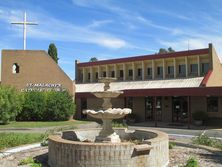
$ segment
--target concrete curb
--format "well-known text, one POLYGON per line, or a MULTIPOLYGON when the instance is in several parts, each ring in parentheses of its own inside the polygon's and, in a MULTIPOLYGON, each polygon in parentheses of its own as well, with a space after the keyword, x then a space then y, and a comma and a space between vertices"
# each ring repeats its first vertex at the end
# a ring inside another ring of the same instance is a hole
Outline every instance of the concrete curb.
POLYGON ((41 143, 34 143, 36 144, 32 144, 20 146, 4 150, 0 151, 0 158, 3 158, 12 154, 27 150, 39 147, 41 147, 41 143))

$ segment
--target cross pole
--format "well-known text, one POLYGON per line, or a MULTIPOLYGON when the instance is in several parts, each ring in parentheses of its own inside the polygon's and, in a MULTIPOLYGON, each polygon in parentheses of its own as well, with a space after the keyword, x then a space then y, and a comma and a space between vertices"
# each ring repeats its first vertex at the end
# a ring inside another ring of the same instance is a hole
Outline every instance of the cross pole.
POLYGON ((26 12, 24 12, 24 18, 23 22, 13 22, 10 24, 23 25, 23 49, 26 50, 26 29, 27 25, 38 25, 38 23, 32 22, 27 22, 26 16, 26 12))

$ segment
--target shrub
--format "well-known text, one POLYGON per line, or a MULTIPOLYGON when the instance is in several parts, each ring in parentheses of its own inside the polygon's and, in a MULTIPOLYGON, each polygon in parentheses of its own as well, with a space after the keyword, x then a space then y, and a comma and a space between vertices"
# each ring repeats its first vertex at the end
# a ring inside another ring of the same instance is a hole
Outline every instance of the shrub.
POLYGON ((18 120, 25 121, 32 121, 43 120, 45 111, 46 109, 46 97, 44 92, 25 92, 24 94, 24 98, 25 100, 22 112, 18 115, 16 119, 18 120))
POLYGON ((211 138, 204 134, 202 134, 192 139, 192 142, 195 144, 208 146, 220 149, 222 149, 222 141, 220 140, 216 140, 218 139, 211 138))
POLYGON ((67 120, 69 119, 71 115, 73 115, 75 110, 75 106, 72 97, 67 91, 61 92, 49 91, 51 92, 25 92, 24 95, 25 99, 24 106, 22 111, 16 118, 17 120, 22 121, 62 121, 67 120))
POLYGON ((64 121, 69 119, 72 114, 73 116, 75 110, 73 101, 72 96, 66 91, 62 92, 58 92, 50 91, 52 92, 48 92, 47 97, 46 103, 45 120, 54 121, 64 121))
POLYGON ((176 145, 174 142, 169 142, 169 149, 173 149, 176 145))
POLYGON ((0 123, 6 124, 11 120, 15 120, 15 118, 20 111, 22 110, 23 98, 22 94, 15 90, 17 89, 10 87, 0 86, 0 123))
POLYGON ((198 162, 195 158, 191 157, 190 157, 187 162, 185 166, 186 167, 198 167, 198 162))

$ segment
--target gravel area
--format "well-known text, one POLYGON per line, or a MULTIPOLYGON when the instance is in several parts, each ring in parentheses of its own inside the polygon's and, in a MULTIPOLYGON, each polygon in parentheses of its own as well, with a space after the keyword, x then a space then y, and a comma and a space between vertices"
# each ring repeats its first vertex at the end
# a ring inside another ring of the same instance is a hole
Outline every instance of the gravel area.
MULTIPOLYGON (((196 157, 196 159, 198 159, 200 167, 222 167, 222 152, 211 151, 201 148, 197 148, 189 146, 190 147, 180 146, 175 146, 174 148, 170 150, 170 162, 169 167, 176 167, 185 165, 187 160, 191 157, 196 157)), ((23 159, 29 157, 34 157, 40 162, 43 164, 43 167, 48 167, 47 164, 47 156, 48 148, 46 147, 39 147, 41 148, 36 148, 29 150, 21 152, 8 156, 4 158, 0 159, 0 167, 17 167, 19 162, 23 159)), ((24 166, 21 167, 27 167, 28 165, 24 166)))

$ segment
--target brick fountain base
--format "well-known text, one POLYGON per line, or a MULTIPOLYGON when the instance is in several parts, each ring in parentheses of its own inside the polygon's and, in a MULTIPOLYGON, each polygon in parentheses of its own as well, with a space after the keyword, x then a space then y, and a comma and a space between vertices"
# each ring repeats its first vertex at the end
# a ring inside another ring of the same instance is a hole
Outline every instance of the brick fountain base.
POLYGON ((132 132, 126 130, 122 128, 115 129, 115 132, 119 135, 122 142, 120 143, 104 143, 94 142, 96 137, 99 133, 101 129, 97 128, 97 129, 66 131, 61 135, 55 135, 49 136, 49 160, 48 162, 51 167, 76 167, 80 166, 89 167, 111 167, 115 166, 122 167, 137 167, 163 167, 168 165, 169 161, 168 136, 167 134, 159 131, 153 130, 138 129, 132 132))

